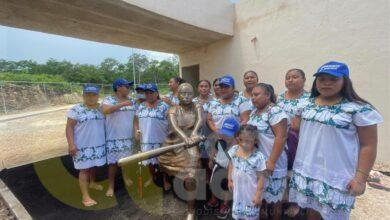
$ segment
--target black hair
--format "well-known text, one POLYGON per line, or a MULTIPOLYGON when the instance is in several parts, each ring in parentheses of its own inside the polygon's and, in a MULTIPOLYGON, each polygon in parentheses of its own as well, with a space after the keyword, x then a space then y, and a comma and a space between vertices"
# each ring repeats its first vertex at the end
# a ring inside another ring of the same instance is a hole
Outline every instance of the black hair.
POLYGON ((257 136, 257 132, 258 130, 256 126, 248 124, 246 124, 241 126, 240 127, 240 128, 238 132, 236 132, 235 136, 236 138, 241 134, 245 132, 248 132, 250 135, 251 136, 255 137, 255 142, 256 140, 255 147, 258 148, 258 144, 257 146, 259 140, 258 140, 257 136))
POLYGON ((263 83, 259 83, 254 87, 259 87, 264 89, 270 96, 270 101, 275 104, 276 104, 276 97, 273 86, 269 84, 263 83))
MULTIPOLYGON (((340 96, 346 99, 350 102, 356 102, 364 104, 368 104, 371 105, 369 102, 362 98, 355 92, 351 79, 348 77, 343 76, 343 86, 340 92, 340 96)), ((313 98, 318 97, 320 94, 316 86, 317 78, 318 78, 317 76, 313 82, 311 90, 311 96, 309 97, 313 98)))
POLYGON ((200 87, 199 86, 202 82, 206 82, 209 86, 211 89, 211 84, 209 80, 206 80, 205 79, 198 81, 198 82, 196 87, 200 87))
POLYGON ((213 80, 213 87, 218 81, 219 83, 219 78, 217 78, 213 80))
POLYGON ((286 75, 291 72, 295 71, 299 73, 299 74, 303 79, 307 79, 306 78, 305 74, 303 70, 297 68, 293 68, 293 69, 288 70, 286 74, 286 75))
POLYGON ((243 76, 245 79, 245 77, 247 74, 252 73, 256 76, 257 79, 259 79, 258 75, 255 71, 251 70, 249 70, 245 72, 243 76))
POLYGON ((185 80, 180 77, 176 76, 171 78, 174 79, 176 83, 180 84, 179 85, 186 82, 185 80))

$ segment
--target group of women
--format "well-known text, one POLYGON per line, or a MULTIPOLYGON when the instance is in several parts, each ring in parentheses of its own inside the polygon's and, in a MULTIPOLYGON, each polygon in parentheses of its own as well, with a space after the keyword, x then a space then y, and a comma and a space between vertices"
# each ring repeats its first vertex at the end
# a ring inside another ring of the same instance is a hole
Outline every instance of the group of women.
MULTIPOLYGON (((290 69, 285 76, 286 91, 276 96, 272 85, 262 82, 255 71, 245 71, 243 81, 245 88, 242 92, 237 92, 234 77, 226 75, 214 80, 212 84, 207 80, 198 81, 197 88, 199 95, 192 101, 203 107, 203 122, 201 130, 202 135, 209 136, 215 134, 222 140, 229 129, 235 133, 235 143, 230 143, 226 149, 216 148, 208 139, 200 144, 201 161, 209 176, 213 176, 216 166, 220 166, 218 157, 225 155, 229 161, 227 165, 221 167, 227 170, 228 188, 233 191, 233 206, 223 199, 222 204, 214 195, 205 205, 205 209, 218 209, 218 218, 226 218, 230 212, 235 219, 258 219, 259 215, 279 219, 282 215, 282 202, 290 201, 290 206, 285 214, 295 216, 301 208, 307 210, 308 219, 348 219, 356 197, 364 193, 366 180, 376 158, 377 134, 377 124, 383 121, 382 117, 372 105, 358 96, 353 88, 347 64, 331 61, 321 66, 314 75, 314 80, 310 91, 304 91, 305 73, 299 69, 290 69), (241 180, 247 177, 256 183, 251 185, 241 180), (221 154, 210 154, 210 151, 226 151, 221 154), (232 120, 237 122, 237 126, 232 125, 232 120)), ((80 170, 79 177, 83 205, 89 206, 97 204, 88 194, 88 188, 102 189, 94 180, 94 167, 108 164, 109 187, 105 195, 112 196, 114 192, 114 183, 118 160, 132 154, 134 136, 140 140, 142 152, 162 146, 168 131, 167 110, 174 105, 178 105, 178 86, 183 80, 176 76, 169 81, 172 92, 161 99, 156 84, 145 84, 138 87, 136 100, 129 96, 130 83, 123 79, 117 79, 113 84, 114 95, 104 98, 102 105, 98 103, 99 88, 89 84, 84 87, 84 103, 75 106, 68 112, 67 135, 70 153, 73 157, 75 168, 80 170)), ((143 162, 153 174, 158 166, 158 161, 154 158, 143 162)), ((164 189, 169 190, 171 183, 164 177, 164 189)), ((124 174, 125 183, 130 186, 133 182, 124 174)))

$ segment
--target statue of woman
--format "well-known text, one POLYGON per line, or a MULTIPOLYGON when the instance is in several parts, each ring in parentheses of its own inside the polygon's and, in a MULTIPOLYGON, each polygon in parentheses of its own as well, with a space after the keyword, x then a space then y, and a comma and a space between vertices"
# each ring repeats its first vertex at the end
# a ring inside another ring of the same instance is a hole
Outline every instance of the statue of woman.
MULTIPOLYGON (((178 91, 179 105, 173 106, 168 110, 168 119, 170 126, 169 132, 164 145, 172 145, 184 142, 186 143, 186 147, 180 148, 175 151, 165 153, 159 156, 158 159, 161 167, 164 172, 171 176, 174 176, 184 181, 184 184, 188 193, 194 193, 194 188, 196 183, 199 179, 196 172, 200 167, 200 162, 199 147, 194 145, 199 143, 200 137, 198 134, 202 121, 201 112, 201 106, 192 102, 194 95, 194 88, 188 83, 184 83, 179 86, 178 91)), ((188 202, 188 214, 187 219, 194 219, 194 200, 192 200, 188 202)))

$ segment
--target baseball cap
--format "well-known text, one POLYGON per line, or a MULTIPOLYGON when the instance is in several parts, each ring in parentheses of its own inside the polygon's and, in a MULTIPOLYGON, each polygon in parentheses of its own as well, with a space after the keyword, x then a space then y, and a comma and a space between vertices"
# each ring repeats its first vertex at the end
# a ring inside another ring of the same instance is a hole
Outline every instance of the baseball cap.
POLYGON ((87 93, 99 94, 100 89, 99 87, 95 85, 88 84, 83 87, 83 92, 84 94, 87 93))
POLYGON ((157 92, 158 90, 157 85, 153 83, 149 83, 144 85, 144 90, 147 91, 157 92))
POLYGON ((348 78, 349 76, 349 71, 348 66, 344 63, 334 61, 330 61, 321 66, 314 75, 314 76, 318 76, 319 74, 323 74, 323 73, 331 75, 339 78, 344 76, 348 78))
POLYGON ((220 128, 219 133, 226 136, 231 137, 235 136, 235 135, 238 131, 240 127, 239 122, 233 117, 229 117, 224 120, 221 129, 220 128))
POLYGON ((145 84, 139 84, 135 89, 136 91, 139 90, 145 90, 145 84))
POLYGON ((221 76, 223 77, 219 78, 219 85, 225 85, 230 87, 234 87, 235 85, 234 79, 233 77, 229 75, 224 75, 226 76, 221 76))
POLYGON ((123 78, 117 78, 113 83, 113 88, 114 90, 118 88, 118 87, 125 86, 129 87, 133 85, 134 83, 135 82, 130 82, 123 78))

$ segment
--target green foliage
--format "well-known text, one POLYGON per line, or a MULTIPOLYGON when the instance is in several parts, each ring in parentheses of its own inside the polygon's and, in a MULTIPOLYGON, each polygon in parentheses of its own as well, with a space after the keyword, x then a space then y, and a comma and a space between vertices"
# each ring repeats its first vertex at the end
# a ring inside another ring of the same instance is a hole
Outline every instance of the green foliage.
POLYGON ((172 76, 177 76, 179 72, 178 58, 176 56, 169 59, 160 61, 148 59, 145 55, 137 54, 131 55, 126 63, 121 63, 116 60, 111 58, 107 58, 97 65, 78 64, 80 63, 73 64, 67 61, 57 61, 53 59, 49 59, 44 65, 31 60, 13 61, 7 61, 0 58, 0 80, 5 81, 18 81, 41 82, 65 82, 88 83, 111 84, 114 79, 120 77, 133 81, 134 77, 133 73, 135 70, 135 75, 136 83, 143 82, 167 83, 172 76))

